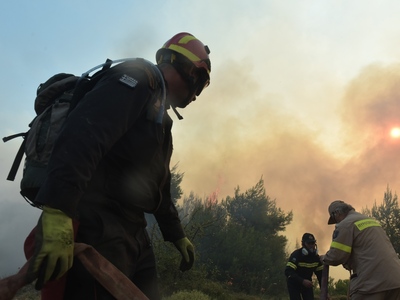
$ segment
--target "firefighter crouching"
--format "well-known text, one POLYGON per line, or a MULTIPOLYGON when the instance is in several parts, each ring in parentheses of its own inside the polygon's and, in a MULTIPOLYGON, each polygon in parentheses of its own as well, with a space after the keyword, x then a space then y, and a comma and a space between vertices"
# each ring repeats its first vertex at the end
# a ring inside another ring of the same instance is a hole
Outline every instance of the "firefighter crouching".
POLYGON ((287 286, 290 298, 290 300, 313 300, 314 296, 312 278, 312 274, 316 275, 320 286, 321 286, 322 272, 323 266, 320 260, 317 249, 316 240, 313 234, 309 233, 304 233, 302 239, 302 247, 296 250, 290 255, 288 263, 286 264, 285 275, 287 278, 287 286))

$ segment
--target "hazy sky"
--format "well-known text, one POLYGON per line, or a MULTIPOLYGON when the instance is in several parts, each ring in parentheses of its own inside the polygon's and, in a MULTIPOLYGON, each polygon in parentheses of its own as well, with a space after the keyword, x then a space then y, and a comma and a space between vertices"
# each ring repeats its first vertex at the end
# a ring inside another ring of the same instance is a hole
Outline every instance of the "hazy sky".
MULTIPOLYGON (((174 141, 173 164, 179 163, 179 170, 185 174, 182 186, 186 195, 192 191, 202 198, 216 192, 220 200, 232 194, 237 186, 243 191, 255 185, 260 178, 264 179, 267 193, 286 212, 293 210, 294 220, 285 233, 289 240, 287 252, 292 252, 304 232, 315 233, 321 254, 329 248, 333 226, 327 225, 329 203, 338 198, 350 203, 358 210, 382 201, 387 185, 396 193, 400 182, 399 141, 389 135, 391 128, 400 125, 400 42, 399 1, 345 0, 315 0, 189 1, 113 1, 97 0, 41 1, 16 0, 7 2, 0 12, 0 40, 1 89, 0 137, 27 130, 27 125, 34 116, 33 101, 37 85, 55 73, 64 72, 80 74, 110 58, 143 57, 154 62, 155 51, 176 32, 188 31, 208 45, 211 51, 212 67, 211 84, 195 102, 180 112, 185 118, 179 122, 172 112, 174 141)), ((19 176, 14 183, 5 179, 21 141, 14 140, 0 146, 0 209, 0 276, 14 274, 24 262, 22 251, 24 238, 36 223, 39 211, 29 206, 19 194, 19 176)), ((349 275, 339 267, 331 269, 331 275, 345 279, 349 275)))

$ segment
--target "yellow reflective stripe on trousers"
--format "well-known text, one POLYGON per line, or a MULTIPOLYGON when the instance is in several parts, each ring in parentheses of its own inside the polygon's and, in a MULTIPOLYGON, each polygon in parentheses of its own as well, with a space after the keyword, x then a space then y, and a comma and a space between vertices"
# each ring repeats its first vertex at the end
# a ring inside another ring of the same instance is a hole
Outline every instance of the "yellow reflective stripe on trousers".
POLYGON ((381 226, 376 220, 370 219, 362 219, 364 220, 360 220, 354 223, 359 230, 361 231, 367 228, 372 227, 381 227, 381 226))
POLYGON ((341 250, 348 253, 351 253, 352 248, 351 247, 341 243, 333 241, 331 244, 331 247, 334 248, 341 250))

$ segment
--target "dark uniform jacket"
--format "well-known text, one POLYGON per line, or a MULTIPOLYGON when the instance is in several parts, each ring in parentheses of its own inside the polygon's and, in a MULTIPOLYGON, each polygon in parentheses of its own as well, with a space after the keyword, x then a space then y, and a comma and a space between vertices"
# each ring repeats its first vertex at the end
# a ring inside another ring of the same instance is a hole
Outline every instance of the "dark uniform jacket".
POLYGON ((175 241, 184 237, 177 211, 171 199, 170 190, 170 175, 169 165, 172 152, 172 140, 171 133, 172 121, 165 111, 161 126, 156 121, 162 98, 159 75, 148 62, 125 62, 108 70, 92 90, 88 92, 69 116, 55 146, 48 167, 48 176, 35 200, 37 204, 48 205, 63 211, 72 217, 76 217, 81 206, 93 207, 95 209, 99 207, 116 209, 121 215, 133 221, 144 221, 143 212, 154 213, 166 241, 175 241))
POLYGON ((306 279, 311 281, 313 273, 315 273, 320 284, 321 284, 323 264, 320 261, 319 255, 310 253, 311 254, 305 255, 302 252, 303 247, 292 252, 286 265, 285 271, 285 275, 288 281, 297 282, 300 286, 305 278, 306 279))

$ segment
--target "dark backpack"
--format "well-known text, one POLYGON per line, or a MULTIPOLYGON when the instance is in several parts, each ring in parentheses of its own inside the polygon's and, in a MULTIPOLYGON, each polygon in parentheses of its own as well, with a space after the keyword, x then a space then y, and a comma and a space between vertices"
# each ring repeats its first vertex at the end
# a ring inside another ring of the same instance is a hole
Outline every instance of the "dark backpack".
MULTIPOLYGON (((47 166, 56 140, 69 114, 76 106, 81 99, 91 90, 113 63, 135 60, 139 59, 121 59, 116 61, 107 60, 104 64, 95 67, 78 77, 71 74, 61 73, 54 75, 45 82, 39 85, 35 102, 35 111, 37 115, 29 125, 30 129, 26 132, 15 134, 2 139, 6 142, 17 137, 23 137, 23 141, 17 153, 7 178, 7 180, 14 181, 16 174, 25 153, 25 160, 22 179, 20 183, 20 192, 27 202, 34 206, 34 200, 47 175, 47 166), (103 68, 92 76, 88 75, 99 68, 103 68)), ((154 67, 158 81, 161 85, 163 89, 163 95, 162 106, 157 122, 161 122, 162 116, 164 112, 165 99, 166 95, 165 86, 162 76, 158 68, 154 67)), ((140 59, 141 62, 145 60, 140 59)))

